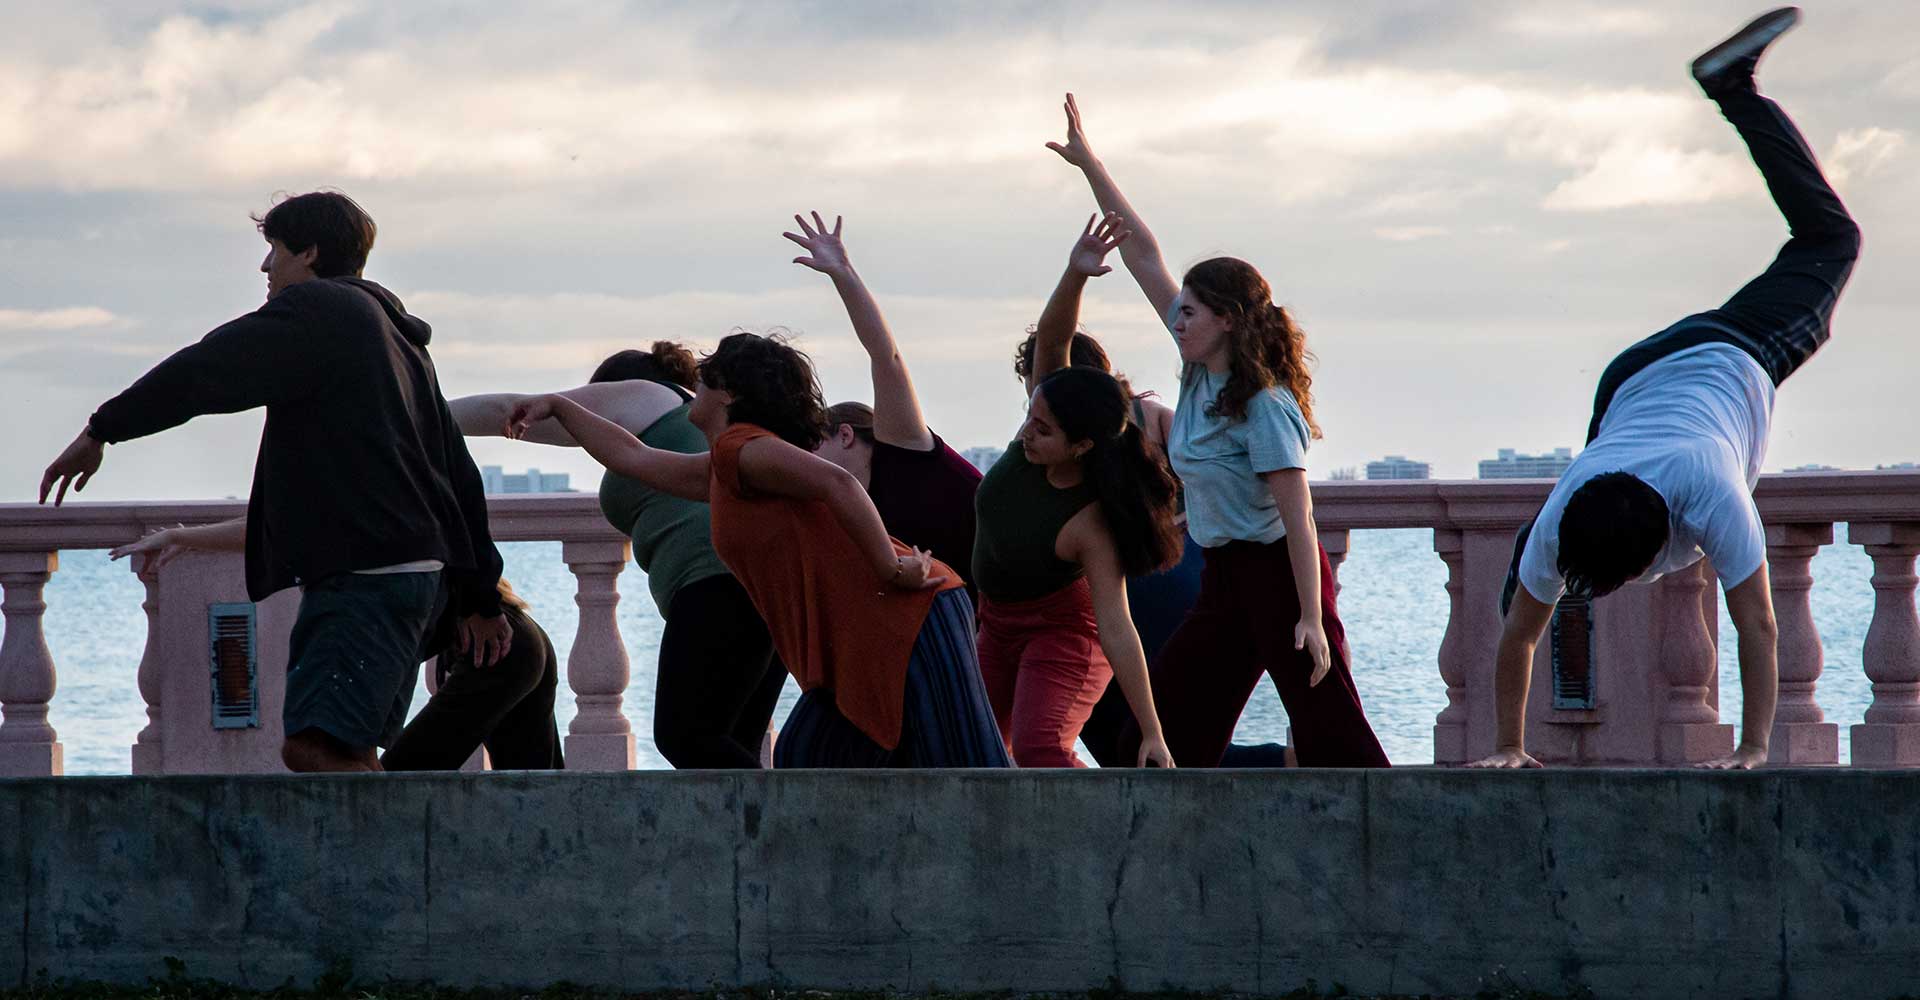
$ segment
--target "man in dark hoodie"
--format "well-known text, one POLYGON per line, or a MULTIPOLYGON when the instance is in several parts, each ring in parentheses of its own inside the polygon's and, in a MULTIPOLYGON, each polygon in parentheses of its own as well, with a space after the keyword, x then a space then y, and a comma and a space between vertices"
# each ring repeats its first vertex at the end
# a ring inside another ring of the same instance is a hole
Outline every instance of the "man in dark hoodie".
POLYGON ((421 661, 450 641, 487 665, 505 653, 511 632, 496 586, 502 563, 489 534, 480 477, 440 391, 427 346, 432 331, 384 288, 359 277, 376 236, 374 221, 346 195, 318 191, 285 199, 254 221, 271 248, 259 269, 268 276, 267 303, 172 355, 94 413, 83 431, 46 470, 39 490, 42 504, 57 481, 59 504, 70 485, 79 492, 100 467, 106 445, 154 434, 203 414, 268 409, 247 515, 246 572, 249 595, 256 601, 288 586, 302 586, 301 606, 290 641, 282 759, 295 771, 380 770, 376 747, 391 745, 405 722, 421 661))

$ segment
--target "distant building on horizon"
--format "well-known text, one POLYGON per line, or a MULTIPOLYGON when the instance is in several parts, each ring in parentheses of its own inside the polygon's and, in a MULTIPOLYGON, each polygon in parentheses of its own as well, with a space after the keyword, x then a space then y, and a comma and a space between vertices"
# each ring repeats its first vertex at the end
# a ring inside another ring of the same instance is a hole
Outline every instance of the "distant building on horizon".
POLYGON ((1910 461, 1891 464, 1881 465, 1876 465, 1875 469, 1879 471, 1898 470, 1920 470, 1920 463, 1910 461))
POLYGON ((960 452, 961 456, 972 464, 983 473, 995 463, 1005 453, 1003 448, 991 446, 977 446, 968 448, 960 452))
POLYGON ((1431 478, 1431 463, 1412 460, 1400 455, 1389 455, 1380 460, 1368 462, 1365 467, 1366 480, 1426 480, 1431 478))
POLYGON ((1354 467, 1349 466, 1345 467, 1337 467, 1331 470, 1329 474, 1328 479, 1332 481, 1352 481, 1358 479, 1357 473, 1354 467))
POLYGON ((1556 479, 1571 465, 1573 458, 1571 448, 1555 448, 1551 454, 1535 455, 1520 454, 1514 449, 1506 448, 1498 449, 1498 457, 1478 462, 1479 479, 1532 478, 1547 478, 1556 479))
POLYGON ((1823 464, 1811 463, 1786 469, 1782 471, 1791 473, 1798 472, 1811 472, 1838 471, 1837 467, 1823 464))
POLYGON ((569 473, 543 474, 537 469, 531 468, 524 474, 505 474, 501 466, 487 465, 480 468, 485 494, 514 494, 572 492, 569 473))

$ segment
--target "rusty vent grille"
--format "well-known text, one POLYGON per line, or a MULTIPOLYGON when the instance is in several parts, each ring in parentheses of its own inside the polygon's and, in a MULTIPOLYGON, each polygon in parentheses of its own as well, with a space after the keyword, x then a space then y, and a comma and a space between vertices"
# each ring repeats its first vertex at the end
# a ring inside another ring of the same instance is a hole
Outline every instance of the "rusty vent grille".
POLYGON ((1596 708, 1596 688, 1593 667, 1593 632, 1590 601, 1583 598, 1563 597, 1556 606, 1551 623, 1551 655, 1554 710, 1596 708))
POLYGON ((209 658, 212 708, 212 725, 215 730, 258 727, 258 695, 255 626, 255 606, 250 603, 220 603, 208 605, 209 658))

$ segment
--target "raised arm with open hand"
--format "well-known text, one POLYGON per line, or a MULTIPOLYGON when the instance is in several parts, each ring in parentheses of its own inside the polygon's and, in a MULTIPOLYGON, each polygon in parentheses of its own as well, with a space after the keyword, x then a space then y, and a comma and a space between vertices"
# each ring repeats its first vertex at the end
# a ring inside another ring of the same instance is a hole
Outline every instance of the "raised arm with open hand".
POLYGON ((1104 217, 1091 216, 1070 252, 1067 267, 1036 323, 1033 361, 1028 374, 1026 388, 1029 395, 1038 381, 1069 364, 1072 338, 1077 326, 1082 293, 1087 279, 1108 273, 1113 269, 1103 261, 1111 251, 1125 243, 1131 234, 1120 215, 1110 213, 1104 217))
POLYGON ((1064 105, 1067 121, 1067 139, 1065 143, 1049 142, 1045 145, 1084 173, 1102 213, 1120 215, 1133 236, 1120 250, 1123 261, 1158 315, 1164 317, 1179 291, 1179 285, 1166 266, 1156 239, 1123 195, 1087 142, 1074 94, 1068 93, 1064 105))
POLYGON ((794 216, 801 233, 785 232, 781 235, 809 252, 792 261, 830 276, 846 308, 855 333, 870 359, 874 404, 874 436, 878 441, 919 452, 934 448, 933 434, 928 429, 904 359, 876 302, 848 258, 841 238, 842 220, 838 215, 830 231, 817 211, 812 213, 812 223, 798 214, 794 216))

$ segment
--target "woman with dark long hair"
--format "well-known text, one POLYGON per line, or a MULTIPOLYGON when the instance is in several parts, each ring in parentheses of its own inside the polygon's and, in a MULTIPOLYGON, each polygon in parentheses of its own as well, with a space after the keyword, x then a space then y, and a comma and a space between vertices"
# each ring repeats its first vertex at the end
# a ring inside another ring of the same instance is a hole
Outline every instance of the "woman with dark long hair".
POLYGON ((1132 233, 1120 248, 1124 263, 1173 335, 1182 361, 1181 386, 1168 443, 1169 456, 1185 487, 1189 531, 1206 551, 1200 596, 1155 663, 1154 690, 1165 710, 1165 738, 1178 758, 1192 765, 1217 765, 1261 672, 1271 676, 1289 713, 1299 763, 1304 766, 1387 766, 1387 758, 1368 724, 1350 673, 1344 631, 1335 607, 1331 569, 1318 542, 1305 468, 1306 450, 1319 431, 1312 412, 1311 378, 1305 336, 1256 269, 1242 260, 1220 256, 1196 264, 1176 283, 1153 237, 1087 144, 1072 95, 1067 96, 1068 140, 1046 145, 1083 172, 1101 209, 1132 233))
MULTIPOLYGON (((1072 745, 1108 682, 1117 678, 1144 738, 1133 762, 1171 767, 1175 760, 1161 740, 1145 657, 1128 611, 1124 577, 1170 567, 1180 555, 1179 529, 1174 519, 1175 483, 1130 413, 1131 401, 1123 386, 1108 373, 1047 358, 1041 362, 1055 369, 1035 385, 1019 436, 988 471, 976 495, 975 582, 980 592, 980 662, 996 717, 1016 761, 1023 767, 1082 767, 1072 745)), ((1095 262, 1126 238, 1123 232, 1102 228, 1090 251, 1095 262)))
MULTIPOLYGON (((1079 307, 1087 280, 1112 271, 1104 262, 1103 242, 1125 232, 1115 215, 1097 227, 1090 219, 1069 257, 1068 265, 1038 320, 1015 353, 1013 370, 1031 396, 1035 381, 1066 365, 1092 368, 1115 375, 1131 399, 1131 418, 1139 425, 1150 447, 1164 460, 1174 411, 1147 393, 1134 393, 1127 379, 1115 371, 1108 354, 1096 338, 1078 328, 1079 307)), ((1176 494, 1176 518, 1183 544, 1181 559, 1161 571, 1127 576, 1126 585, 1128 608, 1147 661, 1150 665, 1198 598, 1203 566, 1202 549, 1186 530, 1184 497, 1176 494)), ((1081 729, 1081 741, 1102 767, 1131 766, 1127 731, 1133 717, 1118 680, 1109 683, 1081 729)), ((1279 743, 1245 745, 1229 744, 1219 767, 1290 767, 1288 747, 1279 743)))
MULTIPOLYGON (((747 769, 762 766, 761 750, 786 674, 774 660, 772 639, 746 592, 713 550, 708 504, 680 497, 609 470, 599 485, 600 506, 608 523, 631 538, 633 558, 665 623, 658 652, 652 733, 657 750, 676 768, 747 769)), ((561 393, 652 447, 685 454, 705 453, 708 439, 688 420, 697 365, 691 350, 662 339, 645 351, 625 350, 608 357, 595 370, 588 385, 561 393)), ((514 407, 529 397, 513 393, 456 398, 448 404, 466 434, 501 434, 514 407)), ((579 443, 557 420, 548 419, 525 428, 527 440, 573 447, 579 443)))
POLYGON ((775 649, 804 691, 775 744, 778 767, 1008 766, 973 652, 971 605, 957 575, 928 554, 890 539, 871 500, 851 473, 812 454, 825 432, 825 408, 810 360, 781 339, 740 332, 727 337, 699 364, 699 381, 687 417, 709 442, 708 453, 688 454, 650 446, 563 394, 528 398, 516 405, 507 422, 508 434, 518 436, 553 418, 603 466, 663 492, 711 504, 713 549, 745 590, 772 634, 775 649))

